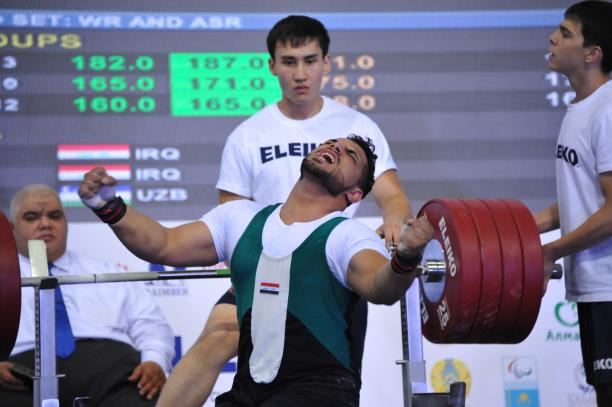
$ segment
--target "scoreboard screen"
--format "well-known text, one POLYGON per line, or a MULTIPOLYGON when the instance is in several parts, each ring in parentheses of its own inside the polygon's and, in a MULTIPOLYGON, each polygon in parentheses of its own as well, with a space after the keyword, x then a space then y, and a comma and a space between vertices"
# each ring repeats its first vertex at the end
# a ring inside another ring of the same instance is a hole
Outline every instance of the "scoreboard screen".
MULTIPOLYGON (((324 1, 265 3, 246 1, 205 2, 199 1, 164 2, 156 1, 97 2, 96 6, 80 1, 29 2, 5 0, 0 9, 0 206, 7 211, 12 194, 26 183, 41 182, 56 187, 72 221, 91 221, 92 213, 84 209, 77 196, 77 186, 86 170, 101 164, 120 181, 119 193, 129 204, 160 220, 185 220, 199 217, 217 203, 216 183, 223 146, 228 135, 242 120, 282 97, 277 80, 269 71, 265 37, 274 23, 289 14, 306 14, 323 21, 330 33, 332 70, 322 83, 322 93, 371 117, 381 127, 391 146, 400 179, 415 209, 434 197, 518 198, 537 211, 555 200, 554 168, 555 140, 565 107, 574 95, 564 77, 548 71, 545 57, 548 37, 561 20, 564 6, 557 1, 532 1, 498 2, 467 0, 457 4, 437 0, 404 2, 324 1)), ((369 197, 359 210, 358 216, 379 216, 374 200, 369 197)))

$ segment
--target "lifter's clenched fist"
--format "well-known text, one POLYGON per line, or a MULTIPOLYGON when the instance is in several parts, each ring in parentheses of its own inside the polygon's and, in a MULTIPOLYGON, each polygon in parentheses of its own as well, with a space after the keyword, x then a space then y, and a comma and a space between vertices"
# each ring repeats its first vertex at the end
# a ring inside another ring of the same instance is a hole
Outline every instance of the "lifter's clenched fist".
POLYGON ((121 197, 115 196, 115 188, 117 181, 111 176, 107 174, 105 169, 100 167, 95 167, 85 175, 78 192, 81 199, 86 206, 92 209, 95 214, 104 222, 110 225, 113 225, 123 218, 127 211, 127 207, 121 197))
POLYGON ((92 209, 100 209, 110 201, 115 198, 115 186, 117 185, 117 181, 111 176, 107 174, 105 169, 101 167, 95 167, 87 173, 86 173, 83 180, 80 185, 78 192, 81 199, 86 206, 92 209))
POLYGON ((422 216, 420 217, 407 219, 401 230, 400 236, 400 240, 397 247, 397 254, 402 258, 408 259, 418 257, 422 254, 426 244, 434 237, 434 230, 426 217, 422 216))

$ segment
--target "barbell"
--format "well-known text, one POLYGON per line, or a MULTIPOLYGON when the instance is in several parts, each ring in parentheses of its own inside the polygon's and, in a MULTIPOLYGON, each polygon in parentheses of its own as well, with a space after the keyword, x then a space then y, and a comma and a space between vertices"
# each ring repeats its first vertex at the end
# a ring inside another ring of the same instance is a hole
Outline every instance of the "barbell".
MULTIPOLYGON (((530 211, 520 201, 495 199, 435 199, 426 203, 418 214, 426 216, 434 228, 434 239, 426 246, 420 267, 423 273, 420 278, 421 302, 420 311, 424 337, 434 343, 519 343, 528 336, 536 321, 543 293, 544 275, 542 253, 538 231, 530 211)), ((19 325, 22 286, 38 286, 45 278, 21 278, 16 246, 10 224, 0 210, 0 361, 7 358, 15 342, 19 325)), ((71 284, 147 280, 227 277, 228 273, 208 270, 157 273, 153 272, 118 273, 55 277, 59 284, 71 284)))

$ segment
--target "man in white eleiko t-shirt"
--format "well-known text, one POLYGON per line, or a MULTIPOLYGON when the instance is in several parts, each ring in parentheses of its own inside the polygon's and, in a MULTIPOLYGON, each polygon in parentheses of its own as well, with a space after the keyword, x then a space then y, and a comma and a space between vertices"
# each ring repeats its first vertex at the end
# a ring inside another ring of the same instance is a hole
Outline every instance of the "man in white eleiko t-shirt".
POLYGON ((549 68, 566 76, 577 95, 569 105, 561 126, 556 151, 557 202, 535 215, 539 230, 543 232, 560 227, 562 238, 543 246, 545 271, 550 272, 556 259, 564 257, 565 266, 566 298, 577 302, 583 360, 587 382, 595 386, 598 406, 612 406, 612 365, 606 362, 612 360, 612 82, 609 77, 612 67, 612 3, 601 1, 583 1, 566 9, 565 18, 550 37, 549 53, 549 68))
MULTIPOLYGON (((370 138, 376 147, 378 156, 375 177, 377 178, 388 171, 394 172, 396 168, 387 141, 378 126, 366 116, 325 96, 321 96, 322 107, 320 111, 310 118, 302 120, 291 119, 284 114, 278 104, 268 106, 238 126, 230 135, 224 148, 219 179, 215 187, 226 194, 230 193, 264 203, 276 203, 285 201, 291 189, 299 177, 301 161, 310 152, 322 143, 338 134, 350 135, 354 134, 370 138), (274 184, 274 189, 269 188, 274 184)), ((351 215, 357 210, 357 204, 347 207, 347 213, 351 215)))

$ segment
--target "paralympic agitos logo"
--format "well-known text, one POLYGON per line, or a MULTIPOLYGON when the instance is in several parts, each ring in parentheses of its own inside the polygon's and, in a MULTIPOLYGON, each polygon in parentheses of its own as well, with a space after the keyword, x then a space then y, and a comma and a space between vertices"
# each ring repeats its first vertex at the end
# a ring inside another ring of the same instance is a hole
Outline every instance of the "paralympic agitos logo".
POLYGON ((534 363, 531 359, 521 358, 515 358, 508 364, 507 369, 508 373, 512 375, 515 378, 519 380, 529 376, 535 371, 533 364, 534 363))

